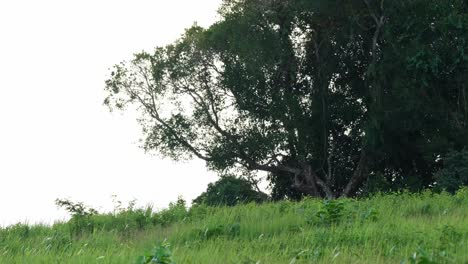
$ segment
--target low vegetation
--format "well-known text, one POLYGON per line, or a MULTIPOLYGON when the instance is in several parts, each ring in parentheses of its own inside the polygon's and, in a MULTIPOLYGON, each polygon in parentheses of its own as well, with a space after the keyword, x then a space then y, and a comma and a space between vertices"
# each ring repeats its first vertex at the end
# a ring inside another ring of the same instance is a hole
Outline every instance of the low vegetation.
POLYGON ((19 224, 0 229, 0 263, 234 263, 273 263, 468 263, 468 187, 453 194, 435 192, 378 194, 368 198, 325 201, 309 198, 296 202, 288 201, 240 204, 232 207, 224 206, 213 207, 202 204, 188 208, 182 199, 170 204, 167 209, 156 212, 151 208, 135 208, 133 202, 126 208, 120 207, 112 213, 98 213, 79 203, 56 201, 73 214, 70 221, 49 226, 19 224))

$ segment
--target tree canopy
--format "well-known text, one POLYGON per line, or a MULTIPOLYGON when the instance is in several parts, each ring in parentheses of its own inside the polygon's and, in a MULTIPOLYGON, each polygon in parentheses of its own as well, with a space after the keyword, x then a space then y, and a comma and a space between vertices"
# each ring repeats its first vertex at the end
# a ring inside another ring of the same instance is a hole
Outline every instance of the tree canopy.
POLYGON ((364 182, 377 176, 396 187, 422 188, 436 184, 433 175, 442 166, 444 157, 451 149, 460 150, 468 145, 468 75, 468 22, 467 7, 463 0, 403 0, 399 1, 369 0, 225 0, 219 10, 222 19, 206 29, 194 25, 175 43, 155 49, 153 53, 143 52, 135 54, 133 60, 115 65, 106 84, 107 97, 104 102, 112 109, 132 106, 138 109, 145 151, 155 151, 175 159, 199 158, 206 161, 208 168, 218 171, 235 170, 268 172, 274 196, 278 198, 308 195, 319 197, 353 196, 362 192, 364 182))

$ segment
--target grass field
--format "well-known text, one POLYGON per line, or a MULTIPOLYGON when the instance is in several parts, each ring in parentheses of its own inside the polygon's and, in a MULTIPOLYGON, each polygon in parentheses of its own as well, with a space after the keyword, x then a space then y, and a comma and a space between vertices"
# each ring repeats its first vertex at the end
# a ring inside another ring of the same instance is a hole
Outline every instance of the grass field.
POLYGON ((89 216, 76 216, 67 223, 58 223, 50 227, 18 225, 0 229, 0 263, 136 263, 139 256, 154 252, 153 248, 170 249, 174 263, 287 263, 461 263, 468 263, 468 187, 454 195, 425 192, 414 194, 405 193, 378 195, 371 198, 355 200, 348 199, 328 202, 312 199, 295 202, 284 201, 273 203, 240 205, 232 208, 199 206, 186 210, 183 203, 173 203, 168 209, 154 213, 151 208, 141 209, 127 208, 113 214, 101 214, 89 216), (170 244, 164 248, 160 244, 170 244))

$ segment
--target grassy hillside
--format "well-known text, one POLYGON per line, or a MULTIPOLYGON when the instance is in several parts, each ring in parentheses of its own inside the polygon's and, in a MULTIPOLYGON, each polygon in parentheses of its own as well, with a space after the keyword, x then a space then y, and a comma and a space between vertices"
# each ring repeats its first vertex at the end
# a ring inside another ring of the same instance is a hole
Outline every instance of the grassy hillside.
POLYGON ((199 206, 186 210, 182 203, 171 204, 170 208, 157 213, 152 212, 150 208, 144 209, 126 208, 115 214, 103 214, 88 216, 75 216, 70 222, 56 224, 51 227, 18 225, 0 230, 0 263, 135 263, 139 256, 153 252, 155 247, 165 250, 161 245, 165 239, 173 259, 177 263, 371 263, 468 263, 468 187, 454 195, 425 192, 418 194, 403 193, 387 195, 378 195, 370 199, 352 200, 342 200, 327 202, 310 199, 299 202, 286 201, 259 205, 249 204, 230 208, 222 207, 218 208, 199 206))

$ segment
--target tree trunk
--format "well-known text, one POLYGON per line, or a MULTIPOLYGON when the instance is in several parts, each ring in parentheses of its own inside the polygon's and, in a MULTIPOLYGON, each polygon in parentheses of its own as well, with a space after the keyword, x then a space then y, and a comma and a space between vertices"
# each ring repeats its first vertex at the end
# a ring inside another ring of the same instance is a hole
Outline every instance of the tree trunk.
POLYGON ((324 194, 327 199, 334 199, 335 197, 329 185, 316 174, 313 170, 311 164, 303 164, 301 173, 295 175, 295 182, 294 187, 303 192, 311 196, 315 197, 322 198, 323 196, 318 187, 319 187, 324 194))
POLYGON ((341 195, 341 197, 348 197, 353 195, 364 180, 368 177, 368 173, 367 154, 364 148, 363 150, 362 148, 360 158, 358 162, 358 164, 352 176, 347 185, 344 189, 341 195))
POLYGON ((294 182, 295 180, 294 187, 303 192, 314 197, 320 197, 320 194, 318 190, 316 185, 314 172, 312 170, 311 165, 302 165, 302 169, 300 173, 297 173, 296 172, 294 182))

